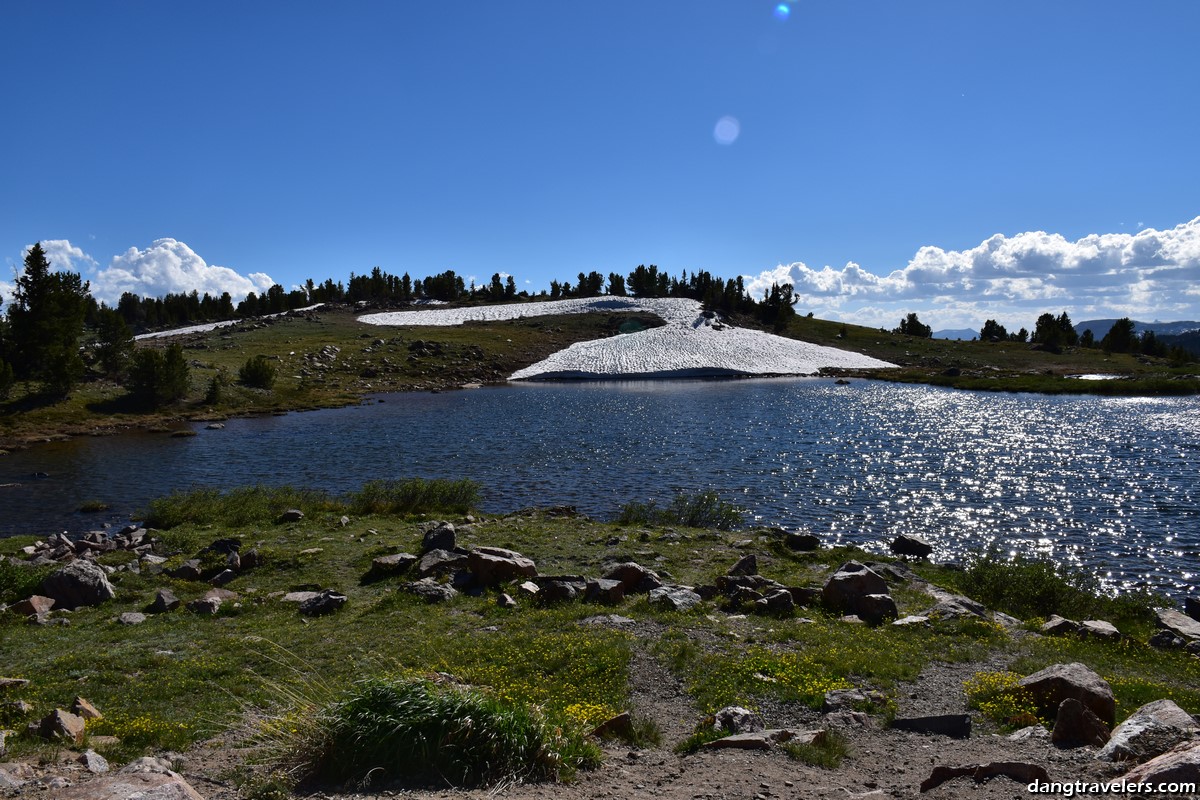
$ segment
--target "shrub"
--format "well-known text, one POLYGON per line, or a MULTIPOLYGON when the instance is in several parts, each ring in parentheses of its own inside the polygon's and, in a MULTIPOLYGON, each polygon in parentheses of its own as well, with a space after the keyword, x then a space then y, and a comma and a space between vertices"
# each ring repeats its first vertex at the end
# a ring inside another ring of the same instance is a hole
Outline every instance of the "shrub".
POLYGON ((963 684, 969 707, 980 711, 983 715, 1004 728, 1014 729, 1036 724, 1038 720, 1036 703, 1029 690, 1017 685, 1021 676, 1011 672, 977 672, 963 684))
POLYGON ((171 345, 164 351, 146 348, 135 352, 130 370, 130 390, 134 396, 149 404, 158 405, 181 400, 186 396, 189 388, 190 372, 188 365, 183 355, 182 347, 177 343, 171 345))
POLYGON ((293 774, 342 783, 356 783, 400 777, 445 781, 457 786, 487 785, 510 780, 555 780, 569 776, 577 769, 597 766, 600 758, 600 748, 576 731, 562 728, 533 708, 507 704, 481 691, 435 684, 422 680, 373 678, 357 683, 344 698, 327 706, 318 715, 309 738, 298 742, 288 766, 293 774))
POLYGON ((480 486, 477 482, 466 479, 457 480, 412 478, 404 480, 377 480, 368 482, 357 492, 350 495, 348 504, 352 513, 361 514, 406 514, 428 512, 466 513, 478 503, 480 486))
POLYGON ((277 369, 265 356, 257 355, 248 359, 239 370, 239 381, 249 387, 269 390, 273 387, 277 373, 277 369))
POLYGON ((695 493, 677 493, 669 507, 659 508, 655 502, 645 503, 629 502, 621 508, 617 521, 624 524, 682 525, 687 527, 732 530, 742 526, 744 510, 722 500, 714 490, 695 493))
POLYGON ((1046 617, 1055 614, 1077 619, 1100 618, 1111 621, 1147 625, 1153 619, 1153 606, 1169 604, 1164 599, 1145 593, 1131 593, 1115 597, 1107 596, 1096 574, 1056 564, 1047 558, 1021 556, 1010 560, 994 553, 973 555, 958 579, 959 588, 966 594, 989 607, 1021 618, 1046 617))
POLYGON ((849 754, 849 749, 846 739, 840 734, 833 730, 827 730, 824 736, 810 744, 786 742, 781 745, 781 749, 792 759, 813 766, 829 769, 836 769, 841 765, 842 759, 849 754))
POLYGON ((14 383, 14 373, 11 365, 0 358, 0 400, 6 400, 9 396, 14 383))

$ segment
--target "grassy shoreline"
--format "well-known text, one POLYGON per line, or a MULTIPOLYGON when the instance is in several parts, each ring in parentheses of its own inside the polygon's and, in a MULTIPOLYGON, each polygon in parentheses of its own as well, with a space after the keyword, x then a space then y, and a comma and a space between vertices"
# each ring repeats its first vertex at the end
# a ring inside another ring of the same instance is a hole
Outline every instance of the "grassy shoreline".
MULTIPOLYGON (((64 400, 52 401, 32 393, 31 387, 18 385, 8 401, 0 403, 0 449, 12 449, 51 439, 87 435, 108 435, 135 429, 170 431, 190 422, 354 405, 373 393, 452 390, 472 385, 504 384, 506 376, 576 342, 616 335, 624 323, 655 324, 656 317, 638 313, 568 315, 446 327, 385 328, 358 322, 356 309, 333 308, 241 323, 233 326, 177 337, 191 366, 191 383, 187 400, 151 411, 132 404, 122 388, 101 378, 84 383, 64 400), (261 355, 272 361, 280 375, 270 392, 236 384, 237 370, 249 357, 261 355), (205 403, 207 387, 219 375, 226 381, 219 402, 205 403)), ((1073 348, 1059 355, 1038 351, 1019 344, 921 339, 799 316, 780 334, 800 340, 859 352, 899 365, 896 369, 825 374, 971 390, 1133 396, 1172 396, 1200 394, 1200 367, 1176 367, 1159 360, 1073 348), (1068 376, 1095 373, 1125 375, 1121 380, 1085 381, 1068 376)), ((166 339, 141 341, 140 347, 165 347, 166 339)))
MULTIPOLYGON (((789 585, 818 587, 839 564, 853 558, 895 565, 891 589, 901 615, 921 612, 934 603, 900 562, 848 548, 791 551, 775 531, 689 527, 660 518, 652 522, 605 522, 539 511, 484 517, 464 512, 471 493, 442 482, 374 488, 344 499, 296 490, 195 493, 162 498, 151 511, 158 564, 141 563, 129 552, 106 553, 98 561, 112 568, 117 597, 101 606, 53 615, 65 624, 30 625, 13 613, 0 613, 0 658, 8 677, 30 678, 29 687, 1 698, 31 703, 28 713, 5 705, 0 727, 18 728, 81 695, 100 708, 106 720, 88 725, 93 744, 116 761, 208 742, 257 742, 265 748, 314 746, 313 719, 359 680, 449 680, 474 687, 508 707, 535 708, 561 730, 578 734, 631 706, 630 671, 635 652, 653 659, 677 677, 691 697, 694 719, 675 721, 690 726, 726 704, 811 714, 829 689, 857 686, 878 690, 885 699, 870 710, 887 715, 890 699, 927 667, 998 660, 1023 675, 1057 661, 1082 661, 1113 683, 1120 719, 1146 701, 1169 696, 1191 713, 1200 712, 1200 658, 1145 644, 1153 629, 1146 597, 1125 602, 1098 597, 1069 577, 1029 565, 983 561, 984 570, 912 563, 919 579, 974 595, 999 611, 1024 601, 1024 624, 1015 628, 982 619, 939 619, 914 627, 851 625, 817 603, 784 615, 758 616, 718 596, 687 612, 666 611, 639 595, 610 606, 581 601, 544 605, 519 595, 513 582, 432 605, 400 589, 412 576, 366 580, 374 557, 417 551, 434 518, 454 520, 460 546, 510 548, 535 560, 540 574, 600 575, 614 564, 636 560, 674 584, 710 584, 744 554, 757 554, 760 574, 789 585), (233 538, 257 552, 257 563, 224 587, 238 594, 212 617, 181 609, 149 616, 141 625, 120 624, 118 614, 144 610, 158 588, 170 588, 185 604, 211 588, 203 581, 168 576, 169 570, 196 556, 212 570, 221 566, 209 545, 233 538), (1028 636, 1053 609, 1108 618, 1126 635, 1121 642, 1028 636), (283 592, 332 588, 349 598, 345 607, 329 616, 303 617, 283 592), (302 521, 280 522, 278 510, 295 504, 306 512, 302 521), (505 591, 519 597, 514 609, 498 602, 505 591)), ((979 725, 1002 725, 1012 711, 994 679, 978 677, 979 725)), ((11 604, 41 576, 4 560, 0 565, 0 599, 11 604)), ((36 758, 60 747, 23 736, 8 741, 14 758, 36 758)), ((30 537, 0 541, 0 553, 13 558, 30 537)))

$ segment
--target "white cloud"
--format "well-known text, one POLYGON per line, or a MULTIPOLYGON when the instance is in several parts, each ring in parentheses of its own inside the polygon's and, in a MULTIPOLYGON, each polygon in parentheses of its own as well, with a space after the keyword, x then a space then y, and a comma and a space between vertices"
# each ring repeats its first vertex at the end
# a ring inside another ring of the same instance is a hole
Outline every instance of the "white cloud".
POLYGON ((996 234, 970 250, 948 251, 932 246, 921 247, 905 267, 879 276, 850 261, 840 271, 827 266, 816 270, 801 262, 777 266, 754 276, 745 276, 750 293, 758 297, 773 283, 792 282, 798 298, 797 310, 873 326, 894 327, 903 314, 915 310, 926 323, 938 328, 976 327, 991 317, 1010 327, 1030 326, 1040 313, 1066 311, 1077 321, 1093 317, 1130 316, 1146 319, 1200 319, 1200 304, 1195 287, 1200 280, 1200 221, 1200 217, 1169 230, 1144 228, 1136 233, 1091 234, 1073 242, 1059 235, 1038 231, 1007 236, 996 234))
MULTIPOLYGON (((71 244, 69 240, 45 240, 40 243, 52 268, 57 271, 69 271, 81 273, 89 272, 97 267, 97 262, 80 248, 71 244)), ((22 259, 26 256, 33 245, 27 245, 22 251, 22 259)))
POLYGON ((193 290, 217 296, 229 291, 235 302, 239 302, 251 291, 262 293, 274 283, 270 276, 260 272, 244 276, 230 268, 208 264, 186 244, 171 238, 156 239, 145 251, 132 246, 124 253, 113 258, 109 267, 98 272, 92 282, 92 295, 113 305, 125 291, 142 296, 161 296, 167 293, 189 293, 193 290))

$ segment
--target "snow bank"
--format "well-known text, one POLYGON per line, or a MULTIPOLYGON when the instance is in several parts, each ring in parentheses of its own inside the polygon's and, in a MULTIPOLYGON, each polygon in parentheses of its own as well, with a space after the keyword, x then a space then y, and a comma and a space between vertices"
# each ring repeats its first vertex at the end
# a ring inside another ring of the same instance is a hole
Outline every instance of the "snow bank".
POLYGON ((358 321, 378 325, 457 325, 473 321, 496 321, 557 314, 646 311, 658 315, 668 323, 663 327, 597 340, 577 343, 511 375, 509 380, 680 377, 762 375, 811 375, 824 368, 871 369, 895 365, 854 352, 802 342, 754 330, 732 327, 704 317, 698 301, 685 299, 604 297, 596 298, 434 310, 379 313, 360 317, 358 321))
POLYGON ((305 307, 294 309, 290 311, 253 318, 228 320, 191 326, 169 330, 136 335, 134 339, 139 340, 168 337, 214 330, 221 327, 225 327, 262 318, 271 318, 284 316, 289 313, 309 311, 322 307, 323 302, 305 307))

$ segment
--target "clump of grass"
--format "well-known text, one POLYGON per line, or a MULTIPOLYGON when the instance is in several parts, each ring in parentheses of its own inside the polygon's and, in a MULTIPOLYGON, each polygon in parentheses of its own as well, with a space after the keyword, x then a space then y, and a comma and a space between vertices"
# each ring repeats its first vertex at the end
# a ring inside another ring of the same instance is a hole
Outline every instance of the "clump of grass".
POLYGON ((978 710, 986 717, 1005 729, 1016 729, 1035 724, 1039 721, 1034 697, 1028 690, 1017 685, 1021 676, 1011 672, 977 672, 963 684, 969 707, 978 710))
POLYGON ((5 559, 0 562, 0 603, 9 604, 22 600, 35 593, 39 585, 53 570, 54 566, 31 567, 15 560, 5 559))
POLYGON ((690 755, 699 751, 704 744, 729 736, 730 732, 720 728, 714 727, 710 716, 696 728, 695 732, 677 744, 673 749, 677 755, 690 755))
POLYGON ((310 736, 292 756, 295 760, 291 772, 324 781, 359 784, 396 778, 444 781, 456 786, 488 785, 508 780, 558 780, 568 777, 577 769, 599 765, 600 748, 577 731, 549 719, 535 707, 508 704, 490 694, 478 690, 413 679, 372 678, 359 682, 342 698, 319 712, 310 736))
POLYGON ((623 505, 616 521, 624 524, 671 525, 722 530, 735 530, 743 525, 745 511, 721 499, 717 492, 708 490, 696 493, 677 493, 669 506, 660 509, 654 501, 647 503, 631 502, 623 505))
POLYGON ((221 492, 215 489, 201 489, 179 492, 152 501, 144 516, 145 523, 152 528, 169 529, 185 524, 217 524, 233 527, 272 523, 285 509, 296 508, 306 513, 366 514, 465 513, 479 500, 479 484, 471 480, 415 479, 394 481, 370 481, 360 490, 343 497, 331 495, 321 490, 258 486, 221 492))
POLYGON ((1144 627, 1152 626, 1154 606, 1170 605, 1165 599, 1148 593, 1129 593, 1114 597, 1107 595, 1095 574, 1055 563, 1047 558, 1020 556, 1009 560, 994 552, 972 556, 956 580, 961 591, 989 607, 1023 619, 1057 614, 1074 619, 1103 618, 1118 625, 1122 623, 1144 627))
POLYGON ((78 509, 82 513, 95 513, 107 511, 111 509, 111 505, 101 500, 92 499, 83 502, 78 509))
POLYGON ((845 738, 837 732, 832 730, 826 730, 825 735, 810 743, 784 742, 780 748, 792 759, 809 765, 827 769, 835 769, 839 767, 842 761, 849 753, 849 747, 845 738))
POLYGON ((457 480, 412 478, 404 480, 378 480, 367 482, 361 490, 349 496, 347 504, 351 513, 362 514, 407 514, 436 512, 465 513, 478 503, 480 486, 477 482, 466 479, 457 480))

